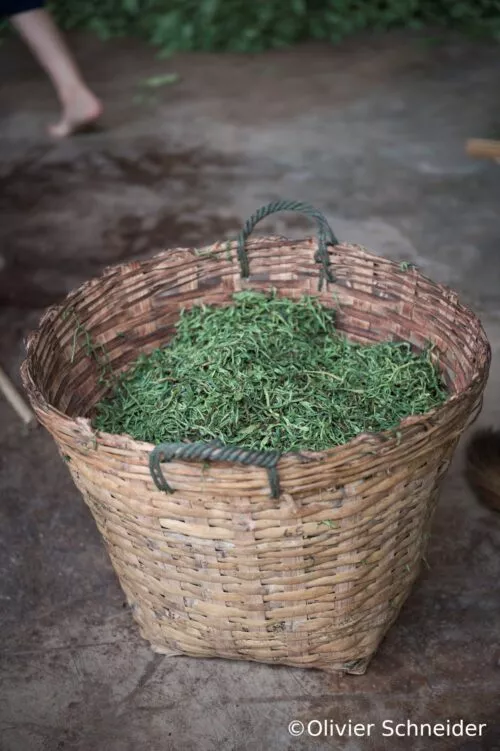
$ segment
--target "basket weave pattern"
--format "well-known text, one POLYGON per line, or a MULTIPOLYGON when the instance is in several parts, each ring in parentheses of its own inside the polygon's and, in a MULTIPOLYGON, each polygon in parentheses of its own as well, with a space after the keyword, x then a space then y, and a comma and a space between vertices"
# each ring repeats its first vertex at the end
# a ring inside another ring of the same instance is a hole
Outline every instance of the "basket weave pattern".
POLYGON ((178 249, 111 269, 69 295, 62 305, 50 309, 27 342, 28 356, 22 368, 23 383, 39 419, 51 433, 95 519, 141 632, 156 651, 168 654, 232 658, 363 673, 388 628, 393 623, 418 574, 439 489, 459 437, 479 408, 489 369, 490 349, 479 320, 447 289, 428 280, 414 269, 404 269, 355 245, 329 246, 329 257, 336 281, 318 294, 315 240, 293 241, 268 236, 247 243, 251 277, 243 282, 236 266, 236 243, 220 243, 201 250, 178 249), (114 371, 123 371, 139 354, 164 344, 173 336, 180 309, 201 303, 227 306, 235 290, 272 288, 291 299, 315 293, 325 305, 337 308, 337 326, 353 340, 366 343, 387 339, 408 340, 421 349, 430 339, 452 395, 444 405, 423 416, 406 418, 395 431, 374 435, 363 434, 343 446, 322 452, 283 455, 279 462, 280 498, 270 497, 266 470, 227 462, 200 463, 174 460, 161 466, 173 493, 157 490, 147 464, 153 446, 124 436, 95 433, 90 424, 93 407, 104 393, 95 361, 86 352, 83 337, 75 337, 75 315, 95 344, 104 344, 114 371))

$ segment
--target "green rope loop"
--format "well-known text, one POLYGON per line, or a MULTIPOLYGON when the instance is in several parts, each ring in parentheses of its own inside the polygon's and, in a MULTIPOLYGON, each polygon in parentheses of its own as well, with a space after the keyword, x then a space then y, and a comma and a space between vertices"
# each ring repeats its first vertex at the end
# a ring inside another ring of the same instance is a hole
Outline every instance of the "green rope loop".
POLYGON ((280 492, 277 465, 280 458, 280 453, 275 451, 259 451, 246 449, 236 446, 227 446, 218 440, 210 442, 176 443, 166 443, 160 444, 154 448, 149 457, 149 466, 152 479, 159 490, 171 493, 174 492, 165 479, 160 464, 174 460, 221 461, 236 462, 246 465, 258 466, 267 469, 272 498, 279 498, 280 492))
MULTIPOLYGON (((219 441, 212 442, 174 443, 164 443, 155 447, 149 456, 149 466, 152 479, 159 490, 172 493, 173 489, 169 485, 164 476, 161 467, 161 462, 168 462, 173 460, 220 461, 236 462, 265 468, 268 473, 271 497, 278 498, 280 494, 279 479, 277 466, 281 453, 274 451, 254 451, 235 446, 227 446, 219 441)), ((308 204, 295 201, 277 201, 261 208, 246 222, 237 239, 238 244, 237 252, 242 278, 247 278, 250 274, 248 257, 245 247, 246 241, 257 224, 266 217, 274 213, 285 211, 302 213, 316 220, 318 227, 318 248, 313 259, 321 265, 318 288, 320 292, 324 281, 331 282, 335 281, 330 265, 328 245, 338 245, 339 243, 323 214, 308 204)))
POLYGON ((321 263, 322 267, 320 274, 318 288, 321 292, 324 281, 331 282, 335 281, 330 265, 330 260, 328 252, 328 245, 338 245, 339 243, 323 214, 310 205, 302 202, 282 200, 268 204, 260 209, 248 219, 238 237, 237 255, 240 266, 242 278, 248 278, 250 273, 248 256, 245 247, 246 241, 257 224, 266 217, 274 213, 287 211, 302 213, 316 220, 318 227, 318 248, 313 259, 318 263, 321 263))

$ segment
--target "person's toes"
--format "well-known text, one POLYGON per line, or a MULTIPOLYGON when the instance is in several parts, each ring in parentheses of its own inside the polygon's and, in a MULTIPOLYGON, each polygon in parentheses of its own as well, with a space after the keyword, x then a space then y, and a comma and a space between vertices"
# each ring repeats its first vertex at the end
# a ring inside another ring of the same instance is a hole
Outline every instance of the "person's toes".
POLYGON ((71 132, 71 128, 70 124, 67 120, 63 119, 58 123, 48 126, 48 131, 50 135, 54 138, 63 138, 68 136, 71 132))
POLYGON ((83 102, 76 103, 72 110, 67 110, 61 120, 57 123, 49 126, 48 131, 53 138, 63 138, 92 125, 98 120, 102 113, 102 105, 100 101, 92 97, 83 106, 83 102))

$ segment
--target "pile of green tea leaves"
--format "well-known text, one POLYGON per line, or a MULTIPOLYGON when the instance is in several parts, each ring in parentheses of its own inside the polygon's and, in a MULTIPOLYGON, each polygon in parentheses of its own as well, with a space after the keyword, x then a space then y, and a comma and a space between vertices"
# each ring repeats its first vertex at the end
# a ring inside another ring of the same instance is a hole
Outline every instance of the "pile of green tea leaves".
POLYGON ((99 403, 94 420, 96 429, 116 434, 127 433, 136 439, 154 443, 219 439, 224 443, 255 449, 275 449, 280 451, 321 450, 345 443, 361 432, 376 432, 395 428, 403 417, 427 412, 447 399, 446 390, 430 358, 430 350, 416 356, 409 344, 385 342, 367 346, 350 342, 335 329, 335 312, 322 306, 315 297, 305 297, 298 301, 281 298, 274 292, 268 294, 246 291, 235 294, 231 305, 226 307, 199 306, 182 312, 175 335, 169 345, 141 356, 132 367, 118 378, 111 396, 99 403))

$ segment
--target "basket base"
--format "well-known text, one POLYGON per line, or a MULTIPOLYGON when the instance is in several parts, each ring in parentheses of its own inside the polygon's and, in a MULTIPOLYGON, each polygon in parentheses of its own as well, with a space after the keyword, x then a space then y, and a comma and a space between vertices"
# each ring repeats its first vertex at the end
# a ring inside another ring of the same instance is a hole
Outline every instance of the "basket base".
POLYGON ((318 665, 305 662, 301 662, 279 658, 275 660, 259 660, 243 654, 240 658, 233 655, 229 657, 208 655, 204 656, 200 654, 191 654, 172 649, 167 647, 149 643, 151 650, 155 653, 167 657, 178 657, 204 659, 220 659, 252 662, 277 666, 313 669, 332 674, 349 675, 353 675, 360 676, 365 674, 372 659, 373 655, 360 659, 348 664, 342 663, 322 664, 318 665))
POLYGON ((162 655, 166 657, 170 657, 185 656, 181 651, 169 649, 165 647, 159 646, 150 643, 150 647, 154 653, 162 655))

